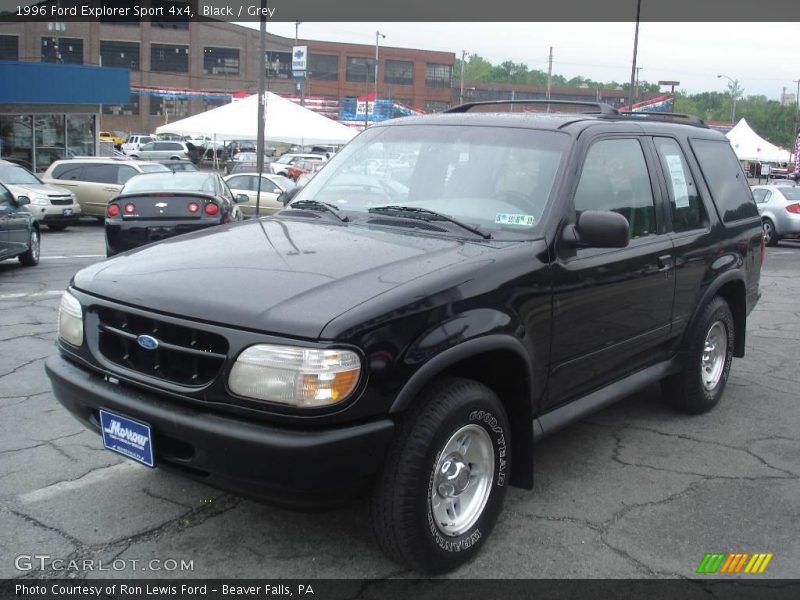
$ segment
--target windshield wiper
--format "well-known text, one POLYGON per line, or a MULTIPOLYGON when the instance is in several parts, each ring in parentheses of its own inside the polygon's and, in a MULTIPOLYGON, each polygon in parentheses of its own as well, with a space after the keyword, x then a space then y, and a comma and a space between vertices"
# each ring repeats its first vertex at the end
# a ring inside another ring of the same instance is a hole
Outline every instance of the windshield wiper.
POLYGON ((369 208, 367 212, 411 217, 427 221, 445 221, 458 226, 479 236, 484 239, 492 239, 492 235, 482 231, 477 227, 466 224, 447 215, 425 208, 395 205, 382 206, 369 208))
POLYGON ((336 205, 314 200, 298 200, 287 205, 287 208, 294 208, 302 210, 325 211, 330 213, 343 222, 349 222, 349 217, 343 214, 336 205))

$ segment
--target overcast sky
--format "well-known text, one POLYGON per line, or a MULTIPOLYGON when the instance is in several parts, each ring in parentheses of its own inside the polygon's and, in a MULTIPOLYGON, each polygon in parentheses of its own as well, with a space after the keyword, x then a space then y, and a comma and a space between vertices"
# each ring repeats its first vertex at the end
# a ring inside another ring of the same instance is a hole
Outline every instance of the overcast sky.
MULTIPOLYGON (((376 29, 386 34, 380 45, 448 51, 460 54, 461 50, 476 53, 495 63, 511 60, 546 71, 549 46, 554 47, 554 72, 568 77, 581 75, 602 81, 630 81, 634 23, 323 23, 305 22, 300 25, 300 38, 369 44, 374 45, 376 29)), ((638 65, 643 67, 639 77, 646 81, 677 80, 681 82, 680 88, 692 93, 702 91, 725 91, 727 82, 715 76, 721 73, 740 80, 745 95, 762 94, 772 99, 779 99, 783 87, 793 93, 797 87, 792 81, 800 78, 800 52, 797 48, 798 23, 645 23, 640 24, 638 65)), ((269 22, 268 32, 294 38, 295 23, 269 22)), ((258 23, 248 23, 252 27, 258 27, 258 23)))

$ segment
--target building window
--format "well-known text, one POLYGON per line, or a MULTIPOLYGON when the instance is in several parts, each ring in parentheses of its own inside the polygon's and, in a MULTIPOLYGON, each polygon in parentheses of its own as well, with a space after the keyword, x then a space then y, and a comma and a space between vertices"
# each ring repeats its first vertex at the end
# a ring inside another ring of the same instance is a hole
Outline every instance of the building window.
POLYGON ((361 83, 374 80, 374 59, 347 57, 346 70, 346 82, 361 83))
POLYGON ((140 104, 139 102, 140 96, 135 94, 130 95, 129 103, 121 105, 104 104, 102 107, 102 113, 106 115, 124 116, 133 115, 140 115, 140 104))
POLYGON ((413 61, 386 60, 384 70, 383 79, 386 84, 413 85, 413 61))
POLYGON ((100 56, 102 66, 125 68, 135 71, 140 71, 140 45, 136 42, 128 42, 106 41, 100 40, 100 56))
POLYGON ((426 87, 437 88, 447 88, 451 87, 452 73, 452 66, 450 65, 431 63, 426 63, 426 87))
POLYGON ((172 72, 187 73, 189 69, 189 50, 188 46, 184 46, 161 44, 151 44, 151 71, 164 72, 172 72))
POLYGON ((168 119, 182 118, 189 115, 189 101, 185 99, 180 99, 157 96, 151 96, 150 101, 150 116, 164 116, 168 119))
POLYGON ((267 78, 274 78, 287 79, 291 78, 291 65, 292 61, 290 52, 274 52, 268 51, 266 54, 266 74, 267 78))
POLYGON ((327 81, 338 81, 338 56, 332 55, 321 55, 311 53, 309 59, 309 78, 314 80, 327 81))
POLYGON ((229 48, 224 48, 204 47, 203 70, 204 74, 211 75, 238 75, 240 72, 240 61, 239 57, 240 53, 239 49, 229 48))
POLYGON ((449 108, 451 103, 442 101, 425 101, 425 111, 431 113, 440 112, 449 108))
POLYGON ((225 105, 231 102, 229 99, 204 99, 204 105, 203 112, 205 112, 225 105))
POLYGON ((19 40, 18 36, 12 35, 0 35, 0 60, 8 60, 17 61, 19 58, 19 52, 18 48, 19 44, 19 40))
POLYGON ((83 64, 83 40, 78 38, 54 37, 41 37, 41 58, 42 62, 55 63, 78 64, 83 64))

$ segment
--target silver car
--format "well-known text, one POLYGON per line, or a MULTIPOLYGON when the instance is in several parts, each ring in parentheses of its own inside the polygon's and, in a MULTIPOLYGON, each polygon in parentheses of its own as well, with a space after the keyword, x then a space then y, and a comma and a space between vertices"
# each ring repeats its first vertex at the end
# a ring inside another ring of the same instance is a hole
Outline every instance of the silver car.
POLYGON ((143 145, 137 150, 132 151, 128 153, 129 157, 134 159, 155 160, 169 159, 170 160, 178 160, 190 158, 190 152, 187 146, 184 142, 172 141, 153 141, 143 145))
POLYGON ((33 215, 36 220, 47 225, 50 230, 62 230, 68 226, 77 224, 82 214, 82 210, 73 193, 65 188, 45 183, 35 175, 23 167, 4 160, 0 160, 0 182, 4 183, 15 199, 21 196, 29 197, 30 203, 23 207, 33 215))
POLYGON ((763 224, 766 245, 775 246, 783 238, 800 238, 800 188, 796 185, 755 185, 752 189, 763 224))

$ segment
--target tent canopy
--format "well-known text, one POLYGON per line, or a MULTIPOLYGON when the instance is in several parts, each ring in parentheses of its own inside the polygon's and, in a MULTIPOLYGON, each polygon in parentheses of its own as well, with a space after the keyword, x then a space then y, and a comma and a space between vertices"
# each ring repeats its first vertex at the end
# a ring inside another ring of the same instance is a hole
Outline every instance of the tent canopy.
POLYGON ((740 161, 755 161, 781 163, 790 161, 790 153, 772 144, 754 132, 745 119, 741 119, 726 135, 740 161))
MULTIPOLYGON (((270 92, 266 92, 265 116, 265 140, 272 142, 298 144, 344 144, 358 133, 352 129, 270 92)), ((161 126, 156 129, 156 133, 174 133, 182 135, 203 135, 214 136, 218 139, 256 139, 257 133, 258 95, 252 95, 242 100, 233 102, 193 116, 161 126)))

